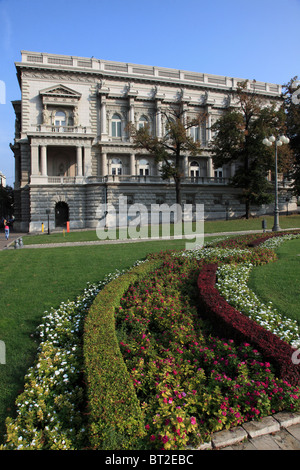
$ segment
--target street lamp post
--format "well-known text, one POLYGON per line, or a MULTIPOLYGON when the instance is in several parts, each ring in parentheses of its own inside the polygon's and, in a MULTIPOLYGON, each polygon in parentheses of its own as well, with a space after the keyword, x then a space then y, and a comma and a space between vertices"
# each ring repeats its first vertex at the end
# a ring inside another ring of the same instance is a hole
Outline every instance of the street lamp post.
POLYGON ((278 196, 278 184, 277 155, 277 150, 278 146, 289 143, 289 138, 283 135, 282 135, 276 139, 273 135, 268 138, 263 139, 263 144, 267 146, 272 146, 273 142, 275 142, 275 197, 274 218, 274 225, 272 229, 272 231, 278 231, 280 230, 279 219, 278 196))

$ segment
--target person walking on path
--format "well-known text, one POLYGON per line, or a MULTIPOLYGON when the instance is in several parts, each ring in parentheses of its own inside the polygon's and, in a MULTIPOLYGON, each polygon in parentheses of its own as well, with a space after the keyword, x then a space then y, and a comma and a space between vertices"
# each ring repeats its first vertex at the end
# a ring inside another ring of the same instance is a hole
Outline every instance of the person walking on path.
POLYGON ((7 223, 5 226, 5 239, 8 240, 9 236, 9 227, 7 223))

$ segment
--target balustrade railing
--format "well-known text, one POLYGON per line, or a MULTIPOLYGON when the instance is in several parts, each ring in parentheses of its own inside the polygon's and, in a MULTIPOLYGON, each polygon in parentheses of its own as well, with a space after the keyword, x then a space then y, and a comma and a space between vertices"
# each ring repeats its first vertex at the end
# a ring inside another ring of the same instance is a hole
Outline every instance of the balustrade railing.
POLYGON ((43 124, 35 126, 36 132, 55 133, 63 133, 82 134, 86 134, 90 132, 90 128, 85 126, 64 126, 48 125, 43 124))
MULTIPOLYGON (((126 175, 108 175, 104 176, 94 176, 88 177, 82 176, 78 177, 52 176, 48 176, 48 184, 86 184, 109 183, 117 183, 154 184, 174 184, 174 180, 172 179, 163 180, 160 176, 127 175, 126 175)), ((230 181, 226 178, 220 177, 210 177, 205 176, 201 177, 186 177, 182 178, 182 184, 207 185, 211 184, 218 185, 225 185, 230 181)))

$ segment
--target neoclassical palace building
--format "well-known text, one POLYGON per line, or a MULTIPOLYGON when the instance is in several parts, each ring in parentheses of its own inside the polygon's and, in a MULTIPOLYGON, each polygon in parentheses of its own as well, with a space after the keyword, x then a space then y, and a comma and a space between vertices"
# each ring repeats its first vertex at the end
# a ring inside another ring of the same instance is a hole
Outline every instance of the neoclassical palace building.
MULTIPOLYGON (((146 205, 166 203, 172 205, 175 201, 175 188, 172 180, 162 180, 154 156, 135 148, 128 132, 128 122, 138 127, 148 124, 154 136, 163 136, 165 127, 163 111, 175 103, 180 107, 187 117, 193 117, 204 111, 207 119, 197 128, 191 129, 192 138, 201 140, 202 154, 195 157, 185 156, 182 189, 182 202, 188 204, 204 204, 206 218, 224 218, 226 214, 230 216, 238 216, 244 214, 244 206, 238 199, 238 191, 227 184, 235 169, 233 165, 214 169, 210 148, 211 126, 227 106, 236 104, 235 90, 240 79, 151 66, 138 65, 88 58, 22 51, 22 60, 15 64, 22 98, 12 102, 16 116, 14 143, 10 145, 15 157, 15 223, 18 229, 24 231, 40 231, 49 216, 51 229, 64 226, 68 220, 70 228, 92 228, 97 226, 97 208, 104 203, 117 204, 120 196, 126 196, 128 204, 139 203, 146 205)), ((249 91, 256 91, 268 100, 277 100, 281 95, 281 85, 260 82, 248 81, 249 91)), ((286 193, 282 193, 281 208, 286 204, 286 193)), ((262 213, 269 208, 256 208, 262 213)))

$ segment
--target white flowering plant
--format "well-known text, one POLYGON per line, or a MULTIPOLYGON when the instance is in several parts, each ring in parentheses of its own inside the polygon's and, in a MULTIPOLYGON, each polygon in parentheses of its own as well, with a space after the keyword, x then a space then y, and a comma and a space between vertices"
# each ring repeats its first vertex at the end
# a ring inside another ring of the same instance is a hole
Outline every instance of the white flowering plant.
POLYGON ((224 264, 218 268, 217 275, 217 280, 216 287, 220 293, 226 300, 230 304, 242 313, 246 315, 271 332, 294 347, 300 347, 300 330, 297 322, 281 315, 274 307, 270 300, 267 304, 263 303, 253 291, 247 285, 250 273, 253 267, 253 264, 236 265, 224 264))
POLYGON ((25 377, 24 391, 18 397, 16 402, 17 414, 15 418, 7 417, 6 422, 6 443, 0 446, 0 450, 65 450, 84 449, 86 442, 85 416, 86 406, 85 387, 82 379, 83 365, 82 344, 83 322, 88 310, 98 293, 105 285, 126 272, 117 270, 113 274, 108 274, 104 280, 97 284, 88 284, 82 294, 75 300, 61 303, 58 309, 45 312, 42 323, 38 328, 39 344, 37 357, 35 363, 28 371, 25 377))

